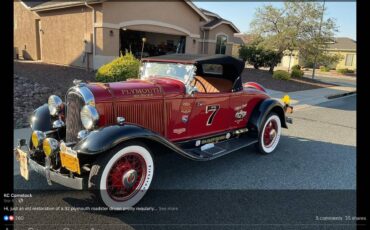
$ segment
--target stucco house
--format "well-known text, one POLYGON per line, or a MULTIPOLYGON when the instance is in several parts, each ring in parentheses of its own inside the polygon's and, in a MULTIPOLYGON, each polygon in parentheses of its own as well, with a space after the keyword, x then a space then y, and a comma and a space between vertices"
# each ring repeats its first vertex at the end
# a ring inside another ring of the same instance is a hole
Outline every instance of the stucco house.
POLYGON ((43 0, 38 1, 14 0, 14 56, 19 59, 40 60, 46 63, 50 63, 95 69, 117 57, 120 53, 131 52, 140 57, 174 53, 207 54, 214 54, 218 53, 232 55, 237 55, 237 51, 242 41, 233 35, 240 32, 233 23, 222 18, 218 15, 209 11, 197 8, 191 1, 182 0, 174 1, 145 2, 141 1, 115 1, 97 0, 75 1, 43 0), (142 51, 144 41, 144 53, 142 51))
MULTIPOLYGON (((342 69, 347 68, 352 70, 356 70, 356 41, 346 37, 337 37, 331 42, 327 45, 325 51, 331 54, 340 54, 343 58, 337 63, 335 63, 330 67, 334 69, 342 69)), ((293 55, 290 59, 290 55, 283 56, 280 66, 287 68, 289 67, 289 61, 290 63, 290 67, 297 64, 304 66, 305 64, 304 58, 300 56, 298 51, 293 51, 293 55)))

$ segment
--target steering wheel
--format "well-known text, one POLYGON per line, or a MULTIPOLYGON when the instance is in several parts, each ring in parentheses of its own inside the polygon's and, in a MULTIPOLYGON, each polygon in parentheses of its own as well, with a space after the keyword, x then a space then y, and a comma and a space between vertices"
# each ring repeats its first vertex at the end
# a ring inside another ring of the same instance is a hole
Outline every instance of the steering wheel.
MULTIPOLYGON (((207 90, 203 83, 198 79, 197 78, 195 75, 193 78, 195 81, 194 82, 196 81, 200 83, 203 88, 205 93, 207 93, 207 90)), ((195 86, 197 84, 195 82, 194 85, 192 86, 195 86)))

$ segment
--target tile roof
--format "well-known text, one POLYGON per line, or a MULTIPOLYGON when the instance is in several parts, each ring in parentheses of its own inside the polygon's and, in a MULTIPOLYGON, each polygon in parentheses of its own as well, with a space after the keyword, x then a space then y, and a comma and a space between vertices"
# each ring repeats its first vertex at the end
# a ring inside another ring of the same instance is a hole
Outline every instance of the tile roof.
POLYGON ((353 40, 349 38, 345 37, 338 37, 333 40, 335 40, 334 43, 330 43, 328 46, 328 49, 341 50, 356 50, 356 41, 353 40))
POLYGON ((199 9, 206 15, 215 17, 220 18, 222 17, 217 14, 213 12, 206 10, 202 8, 199 9))
POLYGON ((244 45, 245 43, 243 39, 239 37, 235 36, 234 37, 234 43, 241 45, 244 45))
POLYGON ((244 44, 248 44, 252 42, 254 40, 254 36, 250 34, 246 34, 242 33, 243 34, 237 34, 234 36, 240 38, 243 42, 244 44))
POLYGON ((218 24, 219 23, 223 21, 227 21, 223 19, 215 19, 205 24, 204 27, 211 27, 218 24))
POLYGON ((207 10, 201 9, 200 10, 206 15, 215 15, 213 16, 217 18, 215 18, 204 25, 202 26, 205 28, 211 28, 219 24, 224 23, 228 24, 237 32, 239 32, 239 30, 232 22, 225 19, 224 19, 217 14, 207 10))

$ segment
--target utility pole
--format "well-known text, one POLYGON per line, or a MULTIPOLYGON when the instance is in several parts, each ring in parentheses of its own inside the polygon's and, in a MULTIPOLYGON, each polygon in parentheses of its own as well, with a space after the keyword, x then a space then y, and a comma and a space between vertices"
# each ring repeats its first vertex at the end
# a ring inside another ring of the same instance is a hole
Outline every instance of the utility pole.
POLYGON ((290 72, 291 66, 291 61, 293 53, 293 49, 291 47, 290 52, 289 62, 288 69, 288 74, 290 72))
MULTIPOLYGON (((320 21, 319 30, 319 39, 321 36, 321 32, 323 19, 325 8, 325 0, 323 2, 322 12, 320 21)), ((319 55, 315 54, 313 66, 312 79, 316 78, 315 77, 315 73, 317 58, 317 56, 319 55)))

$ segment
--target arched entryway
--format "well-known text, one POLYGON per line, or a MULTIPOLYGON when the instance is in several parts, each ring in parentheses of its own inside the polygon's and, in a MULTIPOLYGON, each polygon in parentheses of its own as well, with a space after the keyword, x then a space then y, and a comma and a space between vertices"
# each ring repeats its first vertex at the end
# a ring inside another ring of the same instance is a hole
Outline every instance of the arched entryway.
POLYGON ((155 56, 174 53, 184 53, 186 45, 186 37, 191 35, 191 33, 185 29, 177 26, 162 22, 145 20, 135 20, 137 21, 132 21, 120 23, 120 51, 124 54, 127 52, 131 52, 138 58, 142 57, 155 56))

